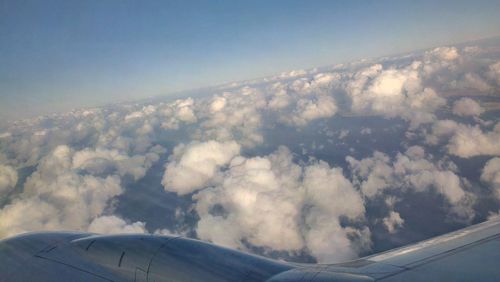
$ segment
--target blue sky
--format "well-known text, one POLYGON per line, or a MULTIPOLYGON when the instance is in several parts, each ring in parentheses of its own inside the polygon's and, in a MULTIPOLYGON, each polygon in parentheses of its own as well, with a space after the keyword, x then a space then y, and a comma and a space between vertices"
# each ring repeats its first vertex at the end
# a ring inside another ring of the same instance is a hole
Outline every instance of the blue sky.
POLYGON ((158 95, 231 81, 264 76, 292 69, 307 68, 369 57, 405 52, 417 49, 500 35, 500 1, 417 1, 144 1, 111 0, 67 1, 0 1, 0 118, 14 119, 51 112, 158 95))

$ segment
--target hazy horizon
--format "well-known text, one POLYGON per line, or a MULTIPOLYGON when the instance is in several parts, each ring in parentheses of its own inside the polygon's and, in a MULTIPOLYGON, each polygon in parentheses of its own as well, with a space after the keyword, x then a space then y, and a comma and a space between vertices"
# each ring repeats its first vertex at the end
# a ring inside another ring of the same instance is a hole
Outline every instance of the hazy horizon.
POLYGON ((89 107, 162 95, 171 95, 182 91, 270 75, 295 69, 304 69, 368 58, 386 56, 491 37, 500 36, 500 21, 495 13, 499 6, 498 1, 482 1, 472 3, 468 1, 378 1, 374 2, 354 1, 314 1, 306 4, 299 1, 213 2, 198 1, 188 2, 146 2, 140 5, 132 1, 81 2, 77 1, 5 1, 1 4, 0 51, 3 55, 0 67, 0 118, 12 120, 55 112, 63 112, 74 108, 89 107))

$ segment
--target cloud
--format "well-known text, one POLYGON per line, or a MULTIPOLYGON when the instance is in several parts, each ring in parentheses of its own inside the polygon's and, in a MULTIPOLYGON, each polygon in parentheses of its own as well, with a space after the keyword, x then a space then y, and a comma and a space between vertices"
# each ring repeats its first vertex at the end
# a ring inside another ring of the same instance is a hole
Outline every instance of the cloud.
POLYGON ((492 86, 487 83, 483 78, 478 75, 474 73, 466 73, 464 77, 464 87, 467 87, 478 90, 481 92, 487 92, 491 90, 492 86))
POLYGON ((278 250, 299 250, 303 245, 297 224, 300 213, 299 207, 302 200, 300 187, 297 182, 301 172, 299 167, 291 162, 290 152, 282 148, 281 151, 268 157, 258 157, 247 159, 243 157, 237 157, 233 159, 219 186, 203 190, 194 196, 196 202, 196 210, 200 217, 196 231, 201 238, 232 247, 243 248, 243 238, 257 246, 266 246, 278 250), (231 230, 224 235, 220 232, 226 232, 224 226, 231 226, 231 230), (219 215, 214 210, 217 206, 222 210, 219 215))
POLYGON ((295 125, 303 126, 307 124, 311 121, 316 119, 332 117, 337 112, 337 108, 336 104, 335 99, 329 96, 319 96, 316 100, 304 99, 297 100, 298 101, 291 120, 295 125))
MULTIPOLYGON (((452 220, 465 222, 475 215, 481 218, 486 211, 477 208, 485 197, 476 197, 476 180, 468 180, 463 170, 465 160, 448 161, 450 155, 466 158, 482 155, 499 156, 500 126, 491 114, 482 114, 495 107, 494 89, 499 85, 500 66, 490 49, 441 47, 432 50, 400 56, 365 60, 311 70, 303 70, 211 88, 203 95, 171 101, 157 99, 68 112, 14 122, 0 132, 0 195, 9 195, 0 207, 0 237, 27 231, 64 229, 100 232, 146 232, 146 223, 158 216, 172 217, 173 225, 155 227, 157 233, 176 233, 194 236, 228 246, 275 255, 311 255, 319 261, 328 262, 352 258, 370 249, 373 225, 387 229, 387 236, 405 228, 420 228, 396 202, 413 205, 412 195, 436 194, 452 220), (138 222, 129 222, 126 214, 134 212, 126 193, 139 193, 144 185, 169 192, 167 206, 186 203, 171 209, 167 215, 145 212, 138 222), (346 145, 345 139, 352 132, 361 132, 360 138, 346 145), (365 205, 371 208, 375 205, 379 213, 366 214, 365 205), (458 99, 452 106, 453 115, 448 114, 447 101, 453 101, 458 99), (410 127, 405 135, 392 135, 404 129, 410 127), (347 164, 341 160, 351 153, 356 156, 347 158, 347 164), (475 95, 490 95, 487 100, 475 95), (293 151, 278 145, 287 144, 293 151), (172 198, 175 194, 190 197, 172 198), (446 115, 449 120, 437 120, 446 115)), ((481 182, 489 187, 496 187, 496 163, 494 158, 484 166, 481 182)))
POLYGON ((8 161, 15 166, 36 165, 40 158, 59 145, 81 148, 82 144, 93 149, 98 147, 120 150, 130 155, 144 153, 165 130, 189 129, 188 125, 198 123, 196 132, 188 132, 192 139, 200 141, 214 140, 221 141, 235 140, 247 148, 263 143, 262 126, 263 118, 270 117, 266 122, 271 127, 278 122, 301 127, 314 120, 334 117, 340 111, 361 114, 375 114, 390 118, 399 117, 411 122, 414 128, 423 123, 429 123, 435 120, 434 112, 444 105, 445 101, 438 90, 450 88, 454 81, 465 81, 467 85, 457 85, 453 87, 474 87, 485 90, 485 84, 495 83, 498 63, 476 59, 479 53, 470 48, 465 48, 461 51, 454 47, 440 47, 419 55, 358 62, 329 68, 329 71, 293 71, 282 76, 238 83, 224 89, 224 93, 214 93, 213 97, 179 99, 171 102, 159 102, 148 104, 123 104, 110 107, 78 110, 63 114, 33 119, 9 128, 13 132, 6 132, 8 141, 4 143, 6 155, 17 157, 8 161), (344 94, 351 102, 346 106, 344 94))
POLYGON ((305 216, 305 221, 310 230, 305 234, 306 246, 319 261, 325 262, 357 257, 357 248, 365 248, 368 246, 353 246, 353 243, 349 240, 349 236, 358 236, 362 238, 362 241, 369 241, 370 232, 368 228, 358 230, 351 228, 342 228, 338 219, 342 216, 355 220, 363 217, 365 212, 364 203, 360 195, 354 188, 348 179, 345 178, 340 168, 331 168, 323 161, 305 168, 303 184, 306 190, 307 195, 306 200, 306 206, 310 206, 310 210, 305 216))
POLYGON ((375 152, 372 157, 357 160, 349 156, 346 159, 353 173, 353 183, 358 186, 365 197, 372 198, 389 193, 393 190, 423 192, 429 191, 431 189, 435 192, 444 196, 447 201, 454 207, 450 212, 456 215, 460 218, 469 219, 475 214, 472 208, 474 198, 473 195, 465 190, 464 179, 462 179, 453 172, 445 167, 434 164, 431 155, 427 155, 422 147, 414 146, 407 149, 406 153, 398 153, 393 162, 387 155, 380 152, 375 152))
POLYGON ((226 165, 235 155, 239 154, 240 149, 240 145, 233 141, 226 142, 208 141, 202 143, 196 142, 185 145, 179 145, 174 149, 174 153, 172 157, 172 161, 167 164, 162 183, 166 191, 176 192, 180 195, 191 193, 199 189, 204 188, 216 174, 219 167, 226 165))
POLYGON ((212 101, 210 103, 210 111, 211 113, 215 113, 221 111, 225 106, 227 101, 226 98, 218 96, 214 96, 212 99, 212 101))
POLYGON ((291 78, 301 76, 303 76, 307 74, 308 73, 304 70, 291 70, 293 71, 285 72, 281 73, 279 77, 282 78, 286 78, 284 79, 291 78))
POLYGON ((36 170, 28 179, 20 196, 0 210, 0 237, 36 230, 86 230, 92 220, 99 216, 104 212, 112 198, 122 193, 122 189, 120 185, 120 179, 116 176, 96 177, 89 175, 81 175, 72 170, 72 162, 73 152, 68 146, 59 146, 41 160, 36 170))
POLYGON ((196 109, 193 98, 188 98, 186 99, 178 99, 173 102, 169 103, 161 103, 158 107, 154 109, 154 112, 159 115, 160 119, 160 125, 162 129, 171 130, 177 130, 181 125, 185 124, 189 124, 196 123, 198 119, 195 113, 196 109))
POLYGON ((500 61, 490 65, 489 68, 487 75, 496 82, 497 85, 500 85, 500 61))
MULTIPOLYGON (((20 189, 13 192, 0 208, 0 238, 29 231, 42 230, 76 230, 87 231, 93 221, 100 216, 112 214, 117 203, 116 197, 124 192, 122 182, 132 183, 142 178, 150 168, 166 152, 163 147, 153 144, 161 124, 159 117, 163 117, 161 110, 165 108, 180 108, 192 106, 193 102, 178 101, 165 105, 119 105, 101 108, 77 110, 71 112, 21 121, 12 124, 8 129, 8 135, 0 141, 1 171, 2 189, 12 190, 17 181, 17 174, 12 173, 13 167, 32 173, 20 183, 20 189)), ((187 122, 181 120, 179 124, 187 122)))
POLYGON ((379 97, 388 97, 401 96, 403 88, 409 79, 415 79, 411 77, 417 75, 412 73, 407 73, 394 69, 390 69, 383 71, 376 77, 374 79, 371 85, 368 90, 372 95, 379 97))
POLYGON ((469 98, 461 98, 454 103, 452 111, 455 115, 462 116, 477 116, 481 115, 484 111, 484 109, 475 101, 469 98))
POLYGON ((343 129, 341 130, 340 131, 338 138, 339 140, 343 139, 349 135, 350 131, 348 130, 343 129))
POLYGON ((449 152, 460 157, 465 158, 481 155, 492 155, 496 156, 500 155, 500 148, 499 144, 500 136, 500 123, 497 123, 493 130, 494 131, 484 133, 479 127, 475 126, 473 127, 460 125, 455 133, 451 138, 447 147, 449 152))
POLYGON ((140 221, 129 224, 121 218, 113 215, 109 216, 101 216, 93 220, 89 226, 87 231, 100 234, 112 234, 135 233, 147 233, 145 227, 145 223, 140 221))
POLYGON ((197 121, 197 118, 193 111, 193 107, 194 101, 191 97, 187 99, 183 100, 177 100, 176 108, 176 115, 178 118, 180 120, 187 123, 193 123, 197 121))
POLYGON ((165 152, 165 150, 159 146, 157 146, 152 148, 149 152, 144 155, 135 155, 131 157, 117 150, 111 150, 99 148, 94 150, 86 149, 76 152, 73 157, 72 168, 83 170, 90 174, 97 175, 109 174, 115 172, 121 176, 130 175, 136 180, 142 178, 153 163, 159 160, 159 155, 165 152))
POLYGON ((316 95, 322 95, 331 94, 330 91, 331 90, 338 86, 343 77, 342 75, 336 72, 327 72, 323 73, 316 73, 312 78, 305 77, 297 79, 289 83, 288 88, 293 92, 301 96, 316 95))
POLYGON ((314 120, 332 117, 337 113, 338 109, 336 101, 332 94, 334 88, 337 87, 342 75, 336 73, 320 73, 311 78, 302 78, 289 82, 278 82, 271 85, 266 90, 269 95, 268 109, 275 111, 279 114, 279 121, 289 125, 302 127, 314 120))
POLYGON ((449 142, 446 146, 448 153, 464 158, 468 158, 483 155, 489 155, 496 156, 500 155, 500 146, 498 146, 500 138, 500 123, 497 123, 491 132, 483 132, 478 125, 473 126, 463 124, 450 120, 439 120, 432 127, 431 133, 425 135, 426 143, 435 145, 447 140, 449 142))
POLYGON ((373 197, 380 193, 384 190, 390 188, 390 186, 394 181, 393 176, 394 169, 390 164, 390 160, 388 156, 380 152, 375 151, 372 158, 366 158, 359 161, 349 156, 346 159, 355 177, 354 179, 354 183, 360 186, 362 194, 368 197, 373 197))
POLYGON ((386 228, 388 231, 388 232, 392 234, 396 232, 398 227, 399 228, 402 227, 404 223, 404 221, 401 217, 399 213, 394 211, 390 211, 389 216, 388 216, 383 219, 383 223, 386 228))
POLYGON ((489 160, 485 165, 482 171, 481 178, 481 180, 489 185, 493 191, 493 193, 499 201, 500 199, 500 158, 496 157, 489 160))
POLYGON ((363 128, 360 130, 360 134, 363 135, 367 135, 372 134, 372 129, 370 128, 363 128))
POLYGON ((14 189, 15 186, 18 180, 18 176, 16 170, 10 166, 0 164, 0 197, 2 197, 7 194, 14 189))
POLYGON ((269 91, 272 92, 268 104, 268 108, 274 111, 275 111, 288 107, 291 102, 291 98, 287 91, 287 86, 281 82, 277 82, 269 87, 269 91))
POLYGON ((268 156, 248 158, 237 156, 230 162, 228 169, 223 172, 223 178, 218 185, 204 189, 192 197, 196 201, 195 208, 200 218, 196 230, 200 238, 230 247, 245 249, 247 242, 254 246, 292 252, 298 252, 305 248, 320 261, 332 261, 356 257, 357 251, 355 244, 350 240, 350 236, 357 236, 365 242, 369 242, 369 230, 342 226, 338 218, 344 216, 354 221, 362 219, 365 211, 363 201, 358 193, 344 176, 340 168, 331 168, 325 162, 316 162, 304 167, 294 164, 290 150, 281 146, 279 150, 268 156))
POLYGON ((453 96, 476 95, 491 95, 499 84, 497 78, 497 70, 499 67, 495 65, 495 61, 496 55, 489 54, 488 50, 477 47, 467 47, 463 48, 449 47, 442 47, 434 50, 425 52, 422 61, 423 61, 422 76, 424 83, 432 87, 444 97, 453 96))
POLYGON ((411 122, 413 127, 415 127, 422 123, 427 123, 431 122, 435 119, 434 112, 439 108, 446 104, 445 100, 437 95, 433 89, 422 85, 422 79, 421 75, 422 67, 422 62, 415 61, 410 64, 402 68, 392 68, 384 69, 381 64, 375 64, 369 67, 363 69, 353 74, 353 78, 346 83, 346 92, 351 101, 351 110, 356 113, 361 114, 376 114, 388 117, 400 117, 411 122))
POLYGON ((460 55, 456 47, 438 47, 427 53, 428 56, 433 56, 444 61, 452 61, 458 59, 460 55))
POLYGON ((268 105, 265 96, 260 90, 247 86, 238 89, 234 92, 224 92, 221 97, 217 95, 210 99, 208 110, 201 108, 200 111, 201 126, 193 136, 193 139, 206 141, 210 140, 214 140, 222 142, 234 140, 246 147, 252 147, 263 142, 263 136, 259 131, 262 125, 262 111, 268 105))
POLYGON ((309 79, 304 77, 293 80, 285 79, 268 84, 262 85, 258 88, 238 85, 235 89, 227 89, 221 94, 217 94, 206 100, 207 106, 200 106, 198 117, 202 120, 201 127, 193 137, 199 140, 209 140, 224 141, 235 140, 244 147, 253 147, 264 142, 261 131, 263 118, 268 117, 271 122, 266 125, 271 127, 277 123, 293 126, 303 127, 313 120, 329 118, 335 115, 338 109, 335 99, 331 92, 333 86, 339 83, 341 76, 335 73, 320 73, 309 79))

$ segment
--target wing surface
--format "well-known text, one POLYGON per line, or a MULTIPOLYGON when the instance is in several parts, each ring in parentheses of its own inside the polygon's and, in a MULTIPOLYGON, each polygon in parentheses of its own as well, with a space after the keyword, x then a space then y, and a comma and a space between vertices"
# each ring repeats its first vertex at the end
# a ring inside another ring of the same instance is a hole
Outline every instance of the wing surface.
POLYGON ((500 215, 485 222, 414 244, 384 252, 346 263, 325 266, 324 271, 352 273, 365 275, 379 281, 500 281, 500 215))

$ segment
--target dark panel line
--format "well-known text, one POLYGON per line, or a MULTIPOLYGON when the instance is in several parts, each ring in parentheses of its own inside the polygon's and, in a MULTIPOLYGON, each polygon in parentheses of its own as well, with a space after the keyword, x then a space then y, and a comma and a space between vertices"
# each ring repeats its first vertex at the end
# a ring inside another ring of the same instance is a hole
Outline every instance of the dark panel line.
POLYGON ((50 252, 51 251, 57 247, 57 246, 58 245, 54 246, 44 251, 46 253, 50 252))
POLYGON ((138 271, 140 271, 144 273, 145 274, 147 274, 146 270, 143 269, 139 267, 136 267, 135 269, 134 278, 134 282, 137 281, 137 275, 138 271))
POLYGON ((85 250, 88 251, 90 247, 94 244, 96 240, 92 240, 87 246, 85 250))
POLYGON ((119 260, 118 267, 121 267, 122 261, 125 254, 125 251, 123 251, 121 255, 119 260))
POLYGON ((33 256, 42 259, 43 259, 56 263, 69 267, 82 272, 92 275, 105 280, 113 282, 115 281, 110 279, 95 273, 88 271, 84 269, 79 268, 70 264, 69 264, 56 260, 50 258, 37 255, 33 256))
POLYGON ((161 249, 165 247, 169 242, 178 238, 180 238, 180 236, 176 237, 170 238, 168 238, 166 240, 155 252, 151 257, 150 260, 148 264, 146 275, 146 281, 149 281, 149 274, 151 266, 152 263, 154 259, 158 254, 161 250, 161 249))

